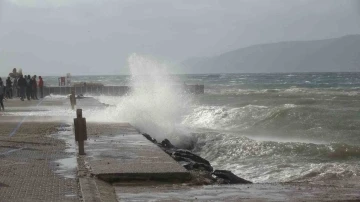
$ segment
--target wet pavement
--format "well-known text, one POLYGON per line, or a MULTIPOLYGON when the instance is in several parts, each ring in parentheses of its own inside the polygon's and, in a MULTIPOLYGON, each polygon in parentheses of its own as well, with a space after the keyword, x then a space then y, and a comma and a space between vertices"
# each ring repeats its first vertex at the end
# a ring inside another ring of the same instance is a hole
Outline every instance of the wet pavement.
MULTIPOLYGON (((91 173, 102 179, 113 181, 117 178, 117 180, 151 179, 156 180, 166 180, 170 181, 175 180, 184 180, 189 178, 190 176, 189 172, 165 153, 156 145, 149 141, 134 128, 130 125, 125 123, 123 124, 119 123, 110 125, 104 123, 101 127, 108 128, 113 127, 111 131, 103 131, 101 135, 90 135, 85 147, 86 157, 85 161, 91 167, 91 173)), ((88 128, 99 127, 97 124, 93 125, 89 123, 88 128)))
MULTIPOLYGON (((184 179, 189 178, 189 173, 181 166, 159 148, 144 137, 134 128, 130 125, 125 123, 87 123, 89 140, 85 144, 86 156, 77 156, 77 146, 74 140, 72 121, 75 116, 75 111, 71 110, 69 100, 63 97, 51 97, 43 100, 30 101, 10 100, 5 102, 6 111, 0 113, 0 124, 1 128, 0 135, 0 201, 110 201, 116 201, 114 187, 110 184, 92 177, 95 176, 107 179, 115 177, 119 179, 159 179, 163 180, 184 179)), ((83 108, 85 117, 89 110, 101 110, 106 106, 91 98, 86 98, 77 101, 77 108, 83 108)))
MULTIPOLYGON (((0 146, 1 150, 0 157, 0 182, 3 186, 0 186, 0 201, 79 201, 78 185, 75 178, 68 178, 56 172, 58 168, 57 160, 68 157, 65 151, 65 145, 63 141, 49 137, 50 134, 55 134, 58 123, 32 123, 30 124, 22 124, 17 132, 13 137, 9 137, 7 133, 0 133, 0 146)), ((3 128, 3 122, 0 126, 3 128)))
POLYGON ((68 99, 51 99, 24 101, 23 102, 18 99, 12 99, 5 102, 5 112, 0 111, 0 201, 80 201, 81 196, 77 179, 76 166, 68 167, 70 161, 76 161, 76 156, 75 152, 69 151, 69 145, 60 137, 72 134, 71 128, 65 131, 61 129, 65 123, 72 119, 70 113, 58 113, 69 111, 68 99))

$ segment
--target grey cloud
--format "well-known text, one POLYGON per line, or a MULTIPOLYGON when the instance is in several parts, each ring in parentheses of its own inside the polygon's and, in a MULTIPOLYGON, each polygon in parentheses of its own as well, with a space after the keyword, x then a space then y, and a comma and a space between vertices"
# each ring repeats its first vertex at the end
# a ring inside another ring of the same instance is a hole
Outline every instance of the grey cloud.
POLYGON ((281 0, 264 1, 244 0, 226 0, 222 1, 210 0, 187 1, 151 0, 124 0, 120 1, 112 0, 97 1, 93 0, 75 0, 70 4, 66 4, 54 6, 36 1, 38 4, 31 6, 11 3, 7 0, 3 5, 3 17, 0 23, 0 53, 3 59, 1 63, 0 74, 4 74, 3 69, 13 65, 38 71, 47 71, 51 68, 51 74, 61 74, 71 70, 73 74, 125 73, 129 72, 125 68, 127 56, 133 52, 137 52, 155 55, 174 61, 180 61, 189 57, 198 56, 212 56, 227 51, 255 44, 291 40, 304 40, 336 37, 342 35, 360 32, 358 10, 354 4, 359 5, 358 1, 346 0, 342 1, 334 0, 301 0, 297 1, 281 0))

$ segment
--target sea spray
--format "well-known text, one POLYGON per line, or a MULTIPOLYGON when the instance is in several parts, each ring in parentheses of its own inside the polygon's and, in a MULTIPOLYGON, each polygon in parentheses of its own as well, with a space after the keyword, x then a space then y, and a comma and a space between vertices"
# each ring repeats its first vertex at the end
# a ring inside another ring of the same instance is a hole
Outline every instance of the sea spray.
MULTIPOLYGON (((170 85, 165 87, 173 91, 166 91, 162 83, 174 82, 173 77, 165 73, 166 66, 147 57, 133 55, 129 60, 129 66, 133 75, 127 84, 137 86, 129 96, 113 98, 106 96, 100 97, 100 101, 113 106, 99 114, 99 120, 104 120, 130 123, 160 140, 166 137, 174 144, 174 137, 184 137, 176 134, 183 134, 180 129, 186 128, 195 140, 193 152, 209 161, 217 169, 226 169, 255 182, 274 182, 340 180, 352 180, 357 178, 360 174, 359 160, 360 156, 359 149, 360 135, 359 103, 360 96, 358 92, 359 80, 359 74, 355 73, 343 74, 334 73, 304 74, 295 74, 290 77, 284 74, 246 74, 228 74, 224 76, 200 75, 182 75, 178 77, 189 83, 195 81, 203 81, 206 89, 205 94, 192 97, 193 101, 179 93, 173 93, 177 90, 170 85), (302 84, 305 77, 318 85, 308 87, 302 84), (333 83, 327 84, 330 77, 333 83), (154 96, 155 92, 162 92, 154 96)), ((120 79, 125 82, 125 77, 120 79)))
POLYGON ((160 62, 148 56, 133 54, 128 58, 128 65, 131 73, 131 77, 130 81, 131 91, 128 95, 121 97, 100 97, 100 101, 110 104, 116 105, 94 115, 100 120, 120 122, 128 122, 143 132, 150 133, 154 138, 161 140, 167 137, 176 143, 181 138, 178 126, 181 122, 183 113, 187 110, 190 97, 183 93, 182 85, 175 82, 168 73, 166 64, 160 62))

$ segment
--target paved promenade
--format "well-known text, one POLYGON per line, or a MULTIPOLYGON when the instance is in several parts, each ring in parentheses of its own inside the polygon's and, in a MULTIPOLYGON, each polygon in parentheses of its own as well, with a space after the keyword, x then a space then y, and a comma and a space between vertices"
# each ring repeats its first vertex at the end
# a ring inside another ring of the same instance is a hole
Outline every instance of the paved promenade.
MULTIPOLYGON (((88 139, 85 143, 86 156, 78 156, 72 128, 72 120, 75 116, 75 111, 70 110, 70 103, 68 99, 47 98, 43 100, 31 101, 7 100, 5 104, 6 112, 0 112, 0 201, 117 201, 114 187, 108 182, 142 180, 179 181, 188 180, 190 176, 187 171, 159 148, 141 135, 137 130, 127 123, 94 123, 88 122, 87 126, 88 132, 88 139)), ((86 109, 101 109, 106 106, 91 98, 85 98, 78 101, 78 107, 84 109, 86 119, 86 109)))
POLYGON ((56 134, 62 123, 60 117, 56 118, 59 121, 47 121, 46 117, 39 116, 35 116, 36 113, 40 113, 44 111, 43 106, 52 105, 47 101, 30 101, 22 102, 18 100, 9 100, 5 102, 6 112, 0 112, 0 201, 72 201, 79 201, 80 197, 78 184, 76 178, 66 178, 56 173, 58 165, 55 161, 67 157, 65 142, 52 136, 56 134), (30 112, 34 115, 28 116, 30 112))

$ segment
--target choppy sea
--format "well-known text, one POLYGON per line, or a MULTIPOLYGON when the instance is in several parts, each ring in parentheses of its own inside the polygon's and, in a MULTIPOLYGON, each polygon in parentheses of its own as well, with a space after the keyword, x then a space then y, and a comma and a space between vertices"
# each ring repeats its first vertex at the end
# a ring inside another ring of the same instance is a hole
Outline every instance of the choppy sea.
MULTIPOLYGON (((136 58, 130 61, 131 76, 72 76, 72 82, 99 82, 105 85, 126 85, 137 86, 133 92, 123 97, 95 96, 99 101, 112 105, 105 110, 92 112, 97 121, 122 121, 129 122, 143 132, 148 133, 159 140, 166 138, 180 146, 189 148, 212 163, 215 169, 227 169, 244 178, 256 182, 283 182, 341 180, 352 179, 360 174, 360 73, 291 73, 257 74, 219 74, 173 75, 165 74, 162 68, 157 68, 158 63, 149 61, 138 62, 136 58), (172 83, 189 84, 205 84, 205 91, 204 95, 189 95, 172 87, 172 83)), ((44 77, 46 85, 57 85, 57 77, 44 77)))

